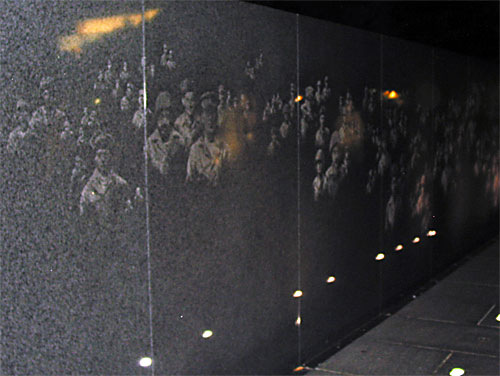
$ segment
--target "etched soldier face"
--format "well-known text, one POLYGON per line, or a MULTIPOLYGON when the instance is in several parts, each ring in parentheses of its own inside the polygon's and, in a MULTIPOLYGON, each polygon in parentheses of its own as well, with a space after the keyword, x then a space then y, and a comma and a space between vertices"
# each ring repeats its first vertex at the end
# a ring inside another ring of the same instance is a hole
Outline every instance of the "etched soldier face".
POLYGON ((191 114, 193 114, 195 105, 194 97, 192 92, 188 92, 184 97, 182 100, 182 103, 185 109, 186 113, 191 114))
POLYGON ((124 61, 123 66, 123 71, 127 71, 128 67, 127 68, 127 63, 128 62, 124 61))
POLYGON ((316 160, 315 167, 317 174, 321 174, 323 170, 323 162, 320 160, 318 160, 317 162, 316 160))
POLYGON ((216 112, 209 109, 204 111, 203 111, 201 115, 201 122, 203 125, 205 133, 205 134, 211 141, 215 135, 217 116, 216 112))
POLYGON ((45 103, 48 103, 50 100, 50 92, 47 90, 45 90, 42 95, 42 97, 45 103))
POLYGON ((95 161, 98 168, 105 171, 110 167, 110 160, 111 160, 110 156, 109 151, 105 150, 99 150, 96 155, 95 161))
POLYGON ((319 118, 320 125, 324 125, 325 119, 325 115, 323 114, 321 114, 319 118))

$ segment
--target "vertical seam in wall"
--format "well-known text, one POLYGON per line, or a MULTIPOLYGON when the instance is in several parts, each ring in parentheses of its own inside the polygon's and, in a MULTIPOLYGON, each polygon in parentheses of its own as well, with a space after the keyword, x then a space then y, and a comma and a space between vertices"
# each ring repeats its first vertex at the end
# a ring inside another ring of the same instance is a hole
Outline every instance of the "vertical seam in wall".
MULTIPOLYGON (((300 177, 301 172, 300 165, 300 101, 296 101, 297 141, 297 264, 298 268, 297 273, 297 289, 301 290, 301 213, 300 196, 301 194, 300 177)), ((300 62, 299 55, 299 14, 296 14, 296 81, 297 91, 296 89, 297 96, 300 95, 300 75, 299 66, 300 62)), ((297 364, 300 365, 302 356, 301 351, 301 320, 297 326, 298 340, 298 360, 297 364)), ((301 318, 301 298, 297 298, 297 318, 301 318)))
MULTIPOLYGON (((384 183, 384 177, 383 174, 380 178, 379 189, 380 214, 379 215, 379 234, 378 238, 379 244, 379 252, 383 251, 383 241, 385 213, 384 206, 384 183)), ((379 129, 383 130, 383 96, 382 98, 383 88, 383 35, 380 35, 380 73, 379 82, 380 88, 379 92, 380 98, 380 104, 379 129)), ((380 315, 382 311, 383 301, 383 289, 382 282, 383 284, 382 273, 382 262, 378 262, 378 301, 379 305, 378 308, 378 312, 380 315)))
POLYGON ((154 345, 153 340, 152 286, 151 257, 150 237, 149 204, 148 164, 148 155, 146 150, 147 140, 147 98, 146 71, 146 56, 145 21, 145 1, 142 0, 142 56, 141 60, 142 66, 144 100, 143 101, 143 113, 144 147, 143 152, 144 158, 145 210, 146 232, 147 267, 148 310, 150 346, 150 356, 153 361, 151 368, 151 375, 154 376, 155 370, 154 345))

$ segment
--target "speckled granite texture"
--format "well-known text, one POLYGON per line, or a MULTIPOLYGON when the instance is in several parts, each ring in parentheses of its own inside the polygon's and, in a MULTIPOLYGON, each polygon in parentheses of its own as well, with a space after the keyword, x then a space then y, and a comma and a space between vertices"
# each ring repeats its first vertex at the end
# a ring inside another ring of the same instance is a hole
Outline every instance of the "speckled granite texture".
POLYGON ((141 1, 17 2, 2 2, 0 135, 1 295, 0 373, 9 375, 286 374, 310 359, 461 256, 495 232, 498 216, 498 93, 498 76, 495 68, 472 59, 367 32, 244 3, 228 2, 146 1, 143 26, 141 1), (141 368, 139 359, 152 356, 154 366, 141 368), (387 256, 381 263, 374 260, 381 251, 387 256), (438 230, 435 237, 426 236, 429 229, 438 230), (304 292, 301 298, 291 296, 297 290, 304 292))

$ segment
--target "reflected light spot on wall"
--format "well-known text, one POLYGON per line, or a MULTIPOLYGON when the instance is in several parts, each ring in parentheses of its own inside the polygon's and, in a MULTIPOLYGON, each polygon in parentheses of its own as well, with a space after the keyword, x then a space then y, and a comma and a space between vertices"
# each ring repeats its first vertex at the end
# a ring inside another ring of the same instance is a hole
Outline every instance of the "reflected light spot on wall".
MULTIPOLYGON (((63 36, 59 38, 59 50, 72 52, 80 55, 83 46, 100 39, 105 35, 129 27, 136 27, 140 25, 142 21, 142 17, 141 13, 136 13, 134 14, 125 14, 112 16, 108 17, 88 19, 78 22, 76 26, 76 33, 68 36, 63 36)), ((152 9, 144 12, 144 18, 146 22, 152 19, 159 13, 159 9, 152 9)))
POLYGON ((300 326, 301 324, 301 318, 300 316, 296 318, 295 324, 296 326, 300 326))
POLYGON ((100 98, 96 98, 94 102, 95 105, 97 105, 101 103, 101 99, 100 98))
POLYGON ((327 283, 331 283, 335 282, 336 278, 333 276, 329 276, 326 281, 327 283))
POLYGON ((144 357, 139 360, 139 365, 142 367, 150 367, 152 364, 152 359, 149 357, 144 357))
POLYGON ((210 330, 206 330, 202 333, 202 337, 206 339, 211 337, 213 334, 214 333, 210 330))
POLYGON ((382 253, 380 253, 376 256, 375 260, 380 261, 384 259, 385 257, 386 256, 382 253))
POLYGON ((292 371, 296 372, 299 372, 305 369, 303 366, 299 366, 297 367, 292 371))
POLYGON ((428 237, 432 237, 436 236, 437 232, 434 230, 429 230, 427 234, 428 237))
POLYGON ((461 368, 453 368, 449 373, 450 376, 461 376, 465 374, 465 371, 461 368))
POLYGON ((397 92, 393 91, 391 91, 388 96, 389 99, 395 99, 399 97, 399 94, 397 92))
POLYGON ((412 241, 412 243, 414 243, 415 244, 420 242, 420 238, 419 237, 415 237, 412 241))
POLYGON ((401 244, 400 244, 395 247, 395 251, 401 251, 403 249, 403 245, 401 244))
POLYGON ((293 295, 294 298, 298 298, 302 296, 303 294, 304 293, 300 290, 296 290, 293 295))
POLYGON ((304 98, 300 95, 299 95, 295 98, 295 102, 299 102, 304 98))

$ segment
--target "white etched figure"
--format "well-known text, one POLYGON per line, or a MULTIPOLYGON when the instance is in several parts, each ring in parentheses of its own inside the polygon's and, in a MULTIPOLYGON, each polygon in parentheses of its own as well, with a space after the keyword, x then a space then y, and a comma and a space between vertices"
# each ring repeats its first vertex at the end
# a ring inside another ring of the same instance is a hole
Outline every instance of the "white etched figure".
POLYGON ((80 215, 88 214, 97 216, 98 222, 103 225, 112 220, 114 216, 118 216, 126 207, 131 205, 131 201, 126 199, 127 182, 112 170, 110 165, 111 159, 109 151, 105 149, 101 149, 97 151, 95 159, 96 167, 81 193, 80 200, 80 215))
POLYGON ((328 168, 325 174, 326 185, 326 189, 329 196, 334 199, 337 193, 339 186, 345 175, 344 174, 342 166, 342 160, 339 146, 335 146, 332 151, 331 156, 331 164, 328 168))
POLYGON ((170 117, 166 111, 163 111, 156 130, 148 137, 147 142, 146 149, 151 161, 152 165, 159 170, 162 175, 166 175, 168 171, 169 157, 169 146, 167 141, 169 140, 169 133, 171 128, 170 117))
POLYGON ((313 111, 312 107, 314 98, 314 89, 312 86, 308 86, 305 90, 306 98, 305 96, 304 103, 300 106, 301 112, 301 119, 300 123, 301 129, 300 128, 302 139, 305 139, 307 135, 309 127, 313 120, 313 111))
POLYGON ((281 125, 279 129, 280 134, 283 139, 286 139, 288 135, 290 127, 291 127, 290 108, 288 104, 284 104, 283 108, 282 109, 283 116, 283 120, 281 125))
POLYGON ((392 231, 394 228, 395 221, 397 213, 401 204, 401 199, 397 193, 397 180, 394 176, 391 181, 391 195, 386 205, 385 222, 385 231, 392 231))
POLYGON ((329 76, 325 76, 324 79, 323 87, 321 97, 322 102, 326 102, 330 97, 331 93, 331 89, 329 88, 328 77, 329 76))
POLYGON ((251 80, 255 80, 256 77, 255 72, 255 68, 252 66, 251 65, 250 61, 247 61, 246 66, 244 71, 246 76, 248 76, 251 80))
POLYGON ((368 181, 366 187, 366 191, 369 195, 372 192, 375 184, 377 175, 376 174, 376 170, 372 168, 372 169, 369 170, 368 177, 368 181))
POLYGON ((119 76, 120 81, 125 85, 129 80, 130 76, 130 74, 128 70, 127 62, 125 60, 123 63, 123 66, 119 76))
POLYGON ((196 134, 196 124, 194 118, 194 112, 196 103, 194 97, 194 92, 187 92, 182 99, 182 104, 185 110, 177 118, 174 123, 174 128, 172 133, 176 136, 179 143, 184 149, 189 150, 194 140, 193 138, 196 134))
POLYGON ((120 104, 120 110, 124 112, 126 112, 130 110, 133 93, 132 85, 128 82, 124 97, 121 99, 120 104))
POLYGON ((426 184, 426 175, 424 172, 421 176, 417 183, 412 199, 413 206, 412 207, 412 216, 417 217, 420 221, 421 229, 422 231, 426 230, 430 221, 430 196, 427 191, 426 184))
POLYGON ((277 128, 273 127, 271 129, 271 141, 267 148, 267 153, 269 157, 275 156, 281 145, 278 139, 278 132, 277 128))
POLYGON ((324 196, 327 191, 326 177, 324 173, 324 154, 322 149, 318 149, 315 158, 315 164, 316 176, 313 181, 313 187, 314 201, 318 201, 324 196))
POLYGON ((120 80, 118 79, 116 79, 114 88, 113 89, 111 93, 112 98, 115 100, 117 100, 121 98, 122 94, 122 90, 120 86, 120 80))
POLYGON ((321 105, 322 101, 323 101, 322 94, 322 90, 321 85, 323 83, 319 80, 318 80, 316 85, 315 99, 316 103, 318 106, 321 105))
POLYGON ((188 160, 186 182, 198 181, 204 181, 214 186, 218 184, 223 166, 228 154, 227 149, 223 142, 216 138, 217 120, 217 114, 215 101, 210 92, 202 95, 202 112, 200 118, 201 123, 203 127, 203 134, 191 147, 188 160))
POLYGON ((97 81, 95 82, 93 87, 96 94, 97 95, 99 96, 103 94, 103 93, 106 89, 106 84, 104 80, 104 73, 101 71, 99 71, 97 79, 97 81))
POLYGON ((318 148, 322 148, 326 145, 326 140, 330 140, 330 132, 329 128, 325 127, 325 115, 323 112, 319 117, 319 127, 316 133, 315 138, 315 146, 318 148))
MULTIPOLYGON (((141 89, 139 93, 138 102, 139 107, 136 111, 133 116, 132 122, 133 126, 136 131, 143 129, 144 125, 144 93, 142 89, 141 89)), ((146 110, 146 117, 149 118, 152 114, 151 110, 148 107, 146 110)))
POLYGON ((105 84, 109 87, 112 87, 114 79, 114 76, 112 68, 112 64, 111 60, 108 60, 107 64, 107 68, 105 72, 104 73, 104 80, 105 84))

